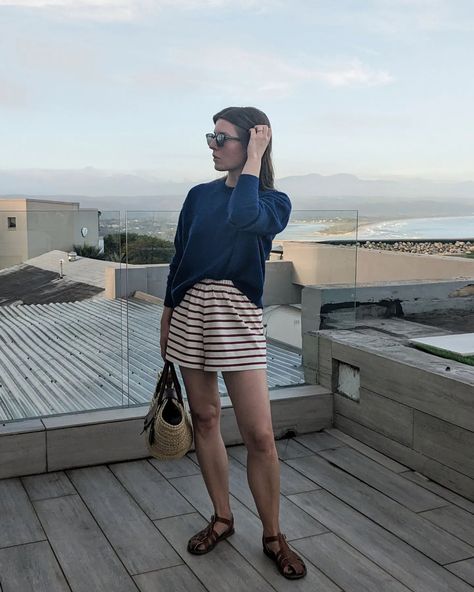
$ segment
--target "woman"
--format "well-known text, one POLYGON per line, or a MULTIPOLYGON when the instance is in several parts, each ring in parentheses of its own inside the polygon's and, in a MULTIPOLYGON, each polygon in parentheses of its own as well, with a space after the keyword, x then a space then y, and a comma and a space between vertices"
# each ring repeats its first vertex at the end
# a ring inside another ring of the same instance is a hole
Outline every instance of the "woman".
POLYGON ((176 254, 171 262, 161 324, 161 354, 163 359, 178 363, 183 377, 193 423, 196 454, 215 511, 209 524, 189 540, 188 551, 195 554, 207 553, 220 541, 234 533, 234 527, 229 498, 228 456, 220 431, 220 400, 216 371, 221 370, 235 413, 239 429, 247 449, 247 478, 263 525, 262 543, 265 554, 275 561, 281 574, 290 579, 302 578, 306 573, 304 562, 289 546, 279 527, 279 507, 280 485, 279 462, 274 439, 266 375, 266 342, 263 326, 263 307, 262 298, 266 260, 270 253, 273 237, 287 226, 291 210, 291 202, 287 195, 274 189, 271 153, 271 128, 267 115, 254 107, 229 107, 214 115, 215 131, 206 135, 216 171, 227 171, 227 176, 193 187, 188 194, 180 213, 175 239, 176 254))

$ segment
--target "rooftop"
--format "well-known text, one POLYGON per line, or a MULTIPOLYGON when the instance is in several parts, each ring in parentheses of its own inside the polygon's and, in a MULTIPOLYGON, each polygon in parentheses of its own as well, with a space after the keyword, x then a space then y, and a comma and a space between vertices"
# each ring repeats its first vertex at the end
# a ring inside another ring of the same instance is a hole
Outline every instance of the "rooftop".
POLYGON ((293 583, 283 578, 261 549, 261 524, 246 478, 246 453, 244 445, 228 446, 229 459, 231 507, 235 517, 235 534, 218 544, 212 552, 199 557, 186 552, 186 541, 206 523, 213 511, 194 451, 178 461, 161 461, 151 458, 0 480, 0 584, 4 591, 88 592, 102 590, 119 592, 168 590, 202 592, 302 591, 337 592, 470 592, 474 583, 474 504, 334 428, 277 441, 281 470, 280 525, 290 544, 303 556, 309 572, 303 579, 293 583))
MULTIPOLYGON (((142 405, 148 403, 163 362, 160 351, 160 322, 163 306, 132 297, 125 299, 86 299, 74 302, 59 302, 56 294, 52 303, 17 306, 0 306, 0 321, 2 328, 0 339, 0 385, 2 393, 0 400, 0 421, 127 405, 142 405)), ((301 351, 267 338, 267 372, 269 388, 305 383, 301 359, 301 351)), ((220 371, 218 371, 218 385, 221 395, 228 393, 220 371)), ((179 378, 184 391, 184 384, 179 372, 179 378)), ((25 270, 21 274, 23 284, 25 270)))

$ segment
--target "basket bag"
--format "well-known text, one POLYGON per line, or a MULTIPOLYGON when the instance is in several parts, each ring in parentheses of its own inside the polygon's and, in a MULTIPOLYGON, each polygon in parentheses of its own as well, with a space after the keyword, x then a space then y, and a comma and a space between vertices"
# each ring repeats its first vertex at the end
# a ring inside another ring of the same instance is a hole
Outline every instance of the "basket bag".
POLYGON ((160 373, 148 413, 144 419, 144 426, 140 435, 146 432, 145 438, 148 449, 152 456, 161 460, 176 459, 183 457, 191 448, 193 440, 193 429, 190 414, 185 408, 180 386, 173 363, 166 360, 163 369, 160 373))

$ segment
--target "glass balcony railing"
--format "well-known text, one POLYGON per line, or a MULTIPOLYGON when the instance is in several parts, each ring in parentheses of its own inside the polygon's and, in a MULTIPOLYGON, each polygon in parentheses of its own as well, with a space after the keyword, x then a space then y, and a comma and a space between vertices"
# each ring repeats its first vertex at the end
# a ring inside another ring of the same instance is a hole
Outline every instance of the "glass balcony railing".
MULTIPOLYGON (((160 351, 160 325, 170 261, 174 254, 174 239, 179 211, 108 211, 72 209, 70 203, 37 210, 30 201, 24 210, 0 210, 0 422, 93 410, 128 407, 147 404, 152 396, 158 374, 164 364, 160 351)), ((355 321, 357 211, 293 210, 287 229, 275 237, 267 266, 264 293, 264 322, 267 340, 268 384, 270 389, 312 381, 316 342, 314 332, 321 328, 351 329, 355 321)), ((220 370, 217 383, 221 394, 227 393, 220 370)))

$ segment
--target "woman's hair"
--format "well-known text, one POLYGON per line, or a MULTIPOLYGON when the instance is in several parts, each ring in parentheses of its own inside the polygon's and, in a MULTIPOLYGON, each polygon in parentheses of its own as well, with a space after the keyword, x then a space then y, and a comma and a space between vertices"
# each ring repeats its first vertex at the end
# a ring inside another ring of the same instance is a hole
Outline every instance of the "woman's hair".
MULTIPOLYGON (((253 107, 227 107, 214 115, 213 120, 214 124, 220 119, 224 119, 236 126, 238 136, 240 139, 245 150, 246 150, 250 139, 250 129, 260 124, 270 126, 270 122, 266 114, 262 111, 253 107)), ((272 147, 272 139, 271 137, 269 143, 262 157, 259 179, 259 190, 265 190, 274 189, 274 172, 271 153, 272 147)))

